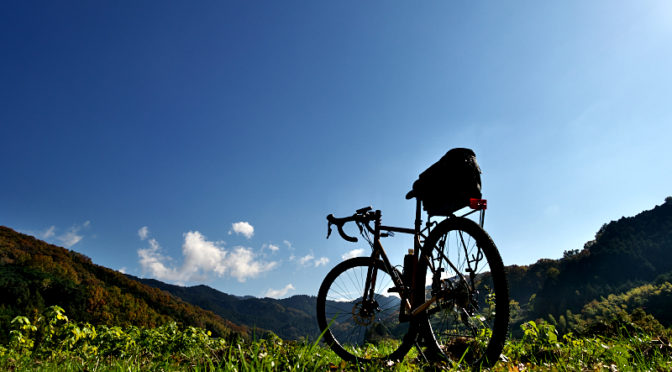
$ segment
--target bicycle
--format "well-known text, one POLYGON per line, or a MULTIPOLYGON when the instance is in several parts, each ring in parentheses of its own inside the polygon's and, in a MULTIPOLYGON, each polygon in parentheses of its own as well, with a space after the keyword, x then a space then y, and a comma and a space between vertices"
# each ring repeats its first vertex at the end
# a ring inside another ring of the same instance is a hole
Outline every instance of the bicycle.
MULTIPOLYGON (((481 199, 470 199, 471 210, 460 216, 452 213, 441 221, 431 221, 435 216, 429 215, 423 227, 420 197, 416 199, 415 223, 413 229, 381 225, 382 212, 368 207, 357 210, 352 216, 339 218, 329 214, 327 239, 332 233, 332 224, 336 226, 341 237, 350 242, 357 242, 358 238, 347 235, 342 228, 346 223, 354 222, 373 250, 370 256, 347 259, 334 267, 326 276, 318 292, 317 303, 318 323, 326 343, 344 360, 362 362, 378 359, 387 360, 401 360, 415 345, 421 354, 444 360, 467 363, 478 368, 493 365, 500 356, 508 330, 509 312, 508 286, 501 257, 493 241, 482 227, 488 201, 481 199), (404 258, 402 272, 391 264, 380 240, 395 233, 410 234, 414 236, 414 246, 404 258), (476 212, 480 213, 479 224, 466 217, 476 212)), ((413 198, 412 191, 406 198, 413 198)))

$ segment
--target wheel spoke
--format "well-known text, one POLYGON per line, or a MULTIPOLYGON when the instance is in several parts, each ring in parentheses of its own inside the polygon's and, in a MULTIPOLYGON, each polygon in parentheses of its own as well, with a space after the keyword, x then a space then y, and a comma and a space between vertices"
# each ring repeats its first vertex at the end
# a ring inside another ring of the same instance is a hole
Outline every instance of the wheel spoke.
POLYGON ((449 218, 440 223, 428 236, 422 251, 423 256, 429 257, 432 264, 424 263, 415 280, 426 284, 426 301, 433 296, 439 298, 426 311, 428 330, 434 333, 434 337, 425 337, 436 340, 438 349, 444 357, 455 360, 461 359, 466 351, 465 360, 470 363, 494 363, 501 352, 508 327, 508 291, 502 263, 494 243, 480 227, 472 221, 461 218, 449 218), (491 315, 493 303, 498 308, 494 318, 491 315), (425 283, 425 278, 431 282, 425 283))
POLYGON ((388 293, 388 289, 396 285, 382 262, 365 257, 345 261, 338 265, 327 275, 318 295, 318 321, 323 329, 333 320, 329 329, 325 334, 325 339, 339 356, 348 359, 397 358, 404 355, 411 347, 410 342, 405 343, 405 334, 410 330, 408 325, 399 321, 400 297, 395 293, 388 293), (376 279, 372 299, 368 294, 371 287, 365 283, 371 267, 375 271, 376 279))

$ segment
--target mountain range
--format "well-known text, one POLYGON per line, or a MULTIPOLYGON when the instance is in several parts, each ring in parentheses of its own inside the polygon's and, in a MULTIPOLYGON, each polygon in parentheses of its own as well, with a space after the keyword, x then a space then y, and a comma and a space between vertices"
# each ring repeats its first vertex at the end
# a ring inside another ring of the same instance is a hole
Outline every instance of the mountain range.
MULTIPOLYGON (((97 324, 155 326, 171 320, 184 325, 193 325, 208 329, 218 336, 261 336, 269 330, 284 339, 315 339, 319 334, 315 312, 316 296, 301 295, 280 299, 233 296, 204 285, 186 287, 169 284, 156 280, 133 277, 93 264, 90 259, 76 252, 51 245, 5 227, 0 227, 0 333, 6 336, 10 319, 19 314, 36 314, 47 306, 58 303, 72 318, 97 324)), ((663 204, 632 217, 625 217, 605 224, 583 248, 566 250, 561 259, 542 259, 531 265, 507 265, 511 299, 517 310, 515 323, 537 318, 556 319, 575 313, 591 313, 584 308, 600 303, 611 295, 636 292, 658 297, 651 301, 637 300, 650 305, 645 309, 667 327, 672 326, 672 317, 665 314, 672 303, 672 289, 666 292, 650 287, 645 291, 637 289, 644 285, 661 285, 672 281, 672 198, 668 197, 663 204)))
POLYGON ((275 334, 284 339, 299 339, 307 337, 314 340, 319 334, 316 316, 316 296, 298 295, 283 299, 240 297, 227 294, 207 286, 201 285, 186 287, 168 284, 157 280, 137 278, 129 275, 129 277, 146 285, 165 291, 201 308, 210 310, 223 318, 238 324, 245 324, 251 329, 272 330, 275 334))
MULTIPOLYGON (((567 250, 561 259, 542 259, 531 265, 512 265, 506 267, 510 290, 510 296, 521 308, 523 316, 516 323, 537 318, 559 317, 569 310, 578 313, 591 302, 613 294, 622 293, 647 283, 663 283, 672 279, 672 198, 667 198, 663 204, 633 217, 623 217, 616 221, 605 223, 596 234, 595 239, 586 243, 582 249, 567 250)), ((301 295, 279 300, 267 298, 241 298, 223 293, 207 286, 181 287, 150 279, 136 279, 143 283, 166 291, 189 302, 209 310, 236 323, 268 329, 285 339, 295 339, 315 336, 320 333, 316 326, 315 309, 316 297, 301 295)), ((664 309, 648 309, 669 326, 664 309)))

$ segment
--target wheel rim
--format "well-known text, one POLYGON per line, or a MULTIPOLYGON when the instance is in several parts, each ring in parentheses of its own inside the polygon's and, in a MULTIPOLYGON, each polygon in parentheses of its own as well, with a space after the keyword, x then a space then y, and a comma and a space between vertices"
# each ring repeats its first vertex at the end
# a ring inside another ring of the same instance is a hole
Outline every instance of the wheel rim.
MULTIPOLYGON (((436 300, 427 310, 429 326, 441 354, 454 361, 462 360, 470 364, 483 359, 491 350, 491 341, 495 327, 497 310, 502 310, 501 305, 497 305, 497 298, 493 281, 491 264, 493 252, 495 248, 490 239, 477 232, 470 233, 464 229, 448 229, 448 231, 435 235, 426 242, 432 246, 431 257, 425 253, 428 260, 425 281, 425 299, 436 298, 436 300)), ((496 268, 493 272, 498 276, 502 269, 496 268)), ((507 295, 501 294, 505 302, 507 295)))
POLYGON ((394 288, 394 284, 389 274, 378 267, 374 296, 372 300, 363 300, 365 282, 369 265, 358 265, 346 269, 333 279, 326 291, 324 310, 326 320, 329 324, 328 338, 334 346, 357 358, 366 359, 386 358, 397 350, 401 344, 408 330, 408 323, 403 323, 399 321, 400 300, 398 294, 389 290, 394 288))

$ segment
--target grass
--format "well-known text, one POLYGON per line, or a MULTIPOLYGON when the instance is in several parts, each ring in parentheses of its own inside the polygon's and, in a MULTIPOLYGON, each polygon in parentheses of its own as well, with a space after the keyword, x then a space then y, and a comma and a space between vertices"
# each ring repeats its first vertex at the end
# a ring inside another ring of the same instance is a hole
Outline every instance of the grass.
MULTIPOLYGON (((69 321, 60 308, 52 308, 32 324, 26 317, 15 317, 10 343, 0 346, 0 370, 11 371, 224 371, 375 371, 383 370, 400 371, 442 370, 451 371, 469 370, 468 366, 426 362, 414 349, 400 362, 383 361, 361 364, 344 362, 327 347, 319 343, 285 341, 271 334, 265 338, 253 340, 234 339, 226 340, 211 337, 207 331, 192 327, 181 329, 173 323, 152 329, 93 326, 69 321)), ((530 322, 523 324, 524 338, 507 341, 500 361, 490 370, 495 371, 672 371, 672 346, 666 337, 624 333, 616 337, 595 336, 586 338, 576 337, 570 333, 560 337, 552 325, 530 322)))
MULTIPOLYGON (((139 350, 137 354, 125 356, 99 356, 81 357, 70 353, 44 358, 37 358, 30 355, 16 356, 3 355, 0 359, 0 369, 10 371, 168 371, 172 370, 205 371, 374 371, 383 370, 401 371, 440 370, 468 370, 468 366, 453 366, 446 364, 431 364, 410 356, 397 363, 383 361, 361 365, 343 362, 330 350, 324 346, 278 340, 258 340, 228 344, 212 351, 207 355, 178 353, 174 354, 154 354, 139 350)), ((635 337, 628 339, 610 339, 594 338, 573 340, 569 343, 561 342, 550 348, 535 349, 519 340, 511 341, 506 346, 501 360, 490 370, 500 371, 672 371, 672 360, 669 343, 666 347, 652 339, 635 337)))

